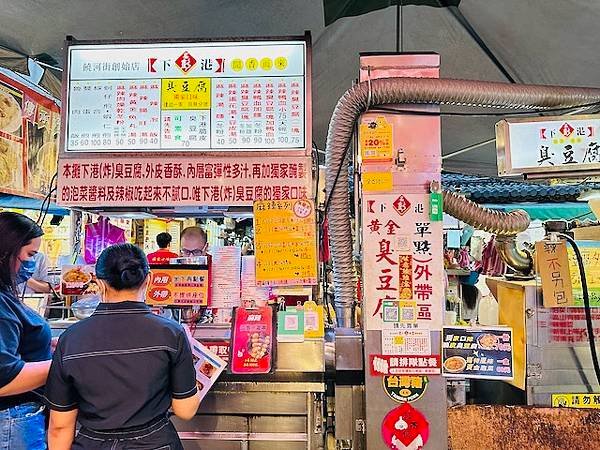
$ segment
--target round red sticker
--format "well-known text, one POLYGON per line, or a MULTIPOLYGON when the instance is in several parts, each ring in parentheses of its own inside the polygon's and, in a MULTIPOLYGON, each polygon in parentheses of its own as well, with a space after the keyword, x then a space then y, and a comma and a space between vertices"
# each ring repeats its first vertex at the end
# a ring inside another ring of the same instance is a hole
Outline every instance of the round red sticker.
POLYGON ((294 203, 293 208, 293 210, 296 216, 300 218, 305 218, 309 217, 312 212, 312 205, 310 201, 308 200, 298 200, 294 203))
POLYGON ((408 403, 403 403, 402 405, 394 409, 387 414, 382 423, 381 431, 383 440, 390 449, 397 450, 419 450, 423 448, 427 442, 429 437, 429 425, 424 415, 408 403))

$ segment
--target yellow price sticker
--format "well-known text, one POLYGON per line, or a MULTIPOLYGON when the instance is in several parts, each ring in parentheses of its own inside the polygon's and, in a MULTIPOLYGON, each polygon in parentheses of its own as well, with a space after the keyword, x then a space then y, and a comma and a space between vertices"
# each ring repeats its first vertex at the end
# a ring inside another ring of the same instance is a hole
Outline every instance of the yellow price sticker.
POLYGON ((260 62, 260 66, 263 71, 269 71, 271 70, 273 66, 273 62, 271 58, 265 57, 266 58, 262 58, 260 62))
POLYGON ((393 187, 393 177, 391 172, 369 172, 362 174, 362 182, 364 191, 391 191, 393 187))
POLYGON ((236 72, 240 72, 244 68, 244 64, 242 60, 238 58, 236 58, 231 61, 231 69, 236 72))
POLYGON ((394 336, 394 341, 393 339, 394 345, 404 345, 405 341, 405 337, 403 336, 394 336))
POLYGON ((250 71, 254 71, 258 68, 259 64, 257 59, 255 58, 250 58, 246 60, 246 68, 250 71))
POLYGON ((283 57, 277 57, 275 60, 275 67, 279 70, 284 70, 287 68, 288 64, 287 58, 283 57))

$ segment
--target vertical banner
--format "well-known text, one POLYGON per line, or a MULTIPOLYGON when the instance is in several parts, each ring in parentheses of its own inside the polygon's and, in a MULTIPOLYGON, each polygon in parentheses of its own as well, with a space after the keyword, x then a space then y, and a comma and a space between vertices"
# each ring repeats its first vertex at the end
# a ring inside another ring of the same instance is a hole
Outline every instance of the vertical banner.
POLYGON ((386 194, 365 196, 363 203, 364 251, 365 304, 364 309, 366 329, 375 330, 394 328, 416 328, 433 329, 442 327, 442 313, 444 302, 442 244, 442 222, 431 222, 429 218, 429 193, 386 194))
POLYGON ((285 201, 259 201, 254 203, 254 224, 256 255, 256 281, 259 286, 313 285, 317 283, 316 218, 313 200, 287 200, 285 201))

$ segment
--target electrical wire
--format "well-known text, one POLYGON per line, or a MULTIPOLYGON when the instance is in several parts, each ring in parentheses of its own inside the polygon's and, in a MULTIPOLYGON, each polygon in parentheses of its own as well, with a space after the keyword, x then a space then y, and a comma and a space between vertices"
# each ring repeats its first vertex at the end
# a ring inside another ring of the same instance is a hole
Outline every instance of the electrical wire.
POLYGON ((589 343, 593 366, 598 383, 600 386, 600 367, 596 347, 592 321, 589 294, 582 255, 576 241, 567 234, 559 233, 558 235, 566 240, 570 244, 574 251, 578 264, 580 275, 583 294, 584 306, 589 343))
POLYGON ((42 226, 47 214, 50 207, 51 200, 52 194, 56 192, 58 188, 54 185, 57 181, 58 173, 57 171, 53 176, 49 184, 48 188, 48 192, 45 197, 41 205, 40 209, 40 213, 36 223, 41 226, 42 226))

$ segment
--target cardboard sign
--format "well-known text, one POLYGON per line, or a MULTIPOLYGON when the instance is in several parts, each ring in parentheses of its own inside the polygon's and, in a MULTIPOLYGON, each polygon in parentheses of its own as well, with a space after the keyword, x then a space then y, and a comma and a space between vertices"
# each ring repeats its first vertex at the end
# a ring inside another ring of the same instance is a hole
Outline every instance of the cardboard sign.
POLYGON ((275 347, 273 343, 275 338, 274 316, 272 307, 267 306, 250 309, 235 307, 233 330, 230 355, 230 372, 236 374, 262 374, 269 373, 273 370, 274 354, 275 347))
POLYGON ((404 403, 387 414, 382 423, 381 429, 383 441, 390 449, 403 450, 421 450, 426 444, 429 437, 429 424, 424 415, 408 403, 404 403))
POLYGON ((314 285, 317 281, 317 252, 315 208, 312 200, 282 200, 280 201, 259 201, 254 203, 254 220, 256 267, 256 281, 258 285, 269 286, 314 285))
POLYGON ((558 241, 554 242, 547 240, 536 242, 536 260, 538 271, 540 275, 542 283, 543 299, 543 304, 545 308, 560 307, 568 307, 574 305, 572 286, 569 265, 568 255, 565 241, 558 241))
POLYGON ((147 288, 146 301, 149 305, 207 306, 210 305, 210 273, 209 266, 205 265, 162 265, 157 266, 153 266, 151 272, 151 280, 147 288))
POLYGON ((442 338, 443 375, 447 377, 510 380, 514 379, 514 365, 512 337, 513 333, 511 328, 501 327, 474 328, 462 327, 443 327, 442 338))
POLYGON ((416 356, 418 355, 369 355, 370 372, 372 376, 405 375, 437 375, 441 373, 441 362, 440 355, 416 356))
POLYGON ((552 394, 552 407, 576 408, 593 409, 600 409, 600 393, 568 393, 564 394, 552 394))
POLYGON ((96 278, 94 265, 65 265, 61 267, 61 278, 60 289, 62 295, 82 296, 95 295, 99 293, 99 289, 96 278))
POLYGON ((359 138, 362 162, 375 161, 379 162, 392 161, 393 157, 393 133, 391 125, 383 115, 374 120, 370 120, 365 123, 361 123, 359 127, 359 138))

